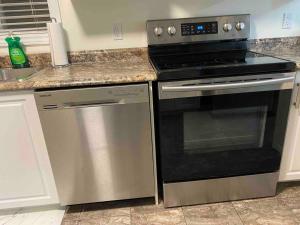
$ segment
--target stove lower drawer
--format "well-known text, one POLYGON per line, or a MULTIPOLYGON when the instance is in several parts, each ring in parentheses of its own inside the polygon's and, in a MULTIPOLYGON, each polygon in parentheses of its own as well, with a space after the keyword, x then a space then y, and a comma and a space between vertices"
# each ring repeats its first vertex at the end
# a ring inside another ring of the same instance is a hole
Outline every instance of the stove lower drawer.
POLYGON ((172 207, 185 205, 189 205, 210 203, 234 200, 236 200, 274 196, 276 193, 276 187, 279 175, 279 172, 269 173, 255 175, 224 178, 195 181, 188 182, 168 183, 163 183, 164 203, 164 207, 172 207))

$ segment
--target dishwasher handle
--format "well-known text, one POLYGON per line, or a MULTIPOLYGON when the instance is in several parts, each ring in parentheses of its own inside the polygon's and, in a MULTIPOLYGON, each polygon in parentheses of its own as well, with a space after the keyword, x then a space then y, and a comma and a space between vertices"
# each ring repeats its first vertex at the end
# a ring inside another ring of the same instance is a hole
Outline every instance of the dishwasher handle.
POLYGON ((85 108, 96 107, 100 107, 111 106, 125 104, 121 101, 107 101, 103 102, 83 102, 69 103, 65 103, 63 104, 63 108, 67 109, 78 108, 85 108))
POLYGON ((67 103, 63 103, 62 105, 52 104, 48 105, 44 105, 42 106, 42 110, 47 110, 64 109, 68 109, 85 108, 100 107, 104 107, 118 105, 125 104, 124 102, 120 101, 119 102, 113 101, 109 101, 104 102, 85 102, 67 103))

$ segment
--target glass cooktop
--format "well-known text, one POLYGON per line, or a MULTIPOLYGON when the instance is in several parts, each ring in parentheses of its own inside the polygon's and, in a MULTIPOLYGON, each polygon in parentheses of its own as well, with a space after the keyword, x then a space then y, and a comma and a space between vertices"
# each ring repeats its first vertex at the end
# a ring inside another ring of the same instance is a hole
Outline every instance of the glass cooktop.
POLYGON ((252 74, 280 72, 287 72, 295 70, 295 63, 290 61, 249 51, 230 51, 226 52, 220 52, 212 54, 177 54, 169 55, 149 56, 158 76, 158 80, 186 79, 193 78, 215 77, 222 76, 228 76, 252 74))

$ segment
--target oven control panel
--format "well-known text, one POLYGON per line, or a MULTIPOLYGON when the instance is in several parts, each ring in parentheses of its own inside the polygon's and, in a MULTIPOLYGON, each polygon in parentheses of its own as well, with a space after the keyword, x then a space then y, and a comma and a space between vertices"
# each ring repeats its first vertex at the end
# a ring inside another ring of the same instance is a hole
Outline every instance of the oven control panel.
POLYGON ((244 39, 248 39, 250 34, 250 14, 244 14, 242 15, 221 16, 211 17, 188 18, 180 19, 152 20, 147 21, 147 28, 148 44, 151 45, 167 44, 195 42, 217 40, 244 39))
POLYGON ((218 32, 218 22, 214 21, 216 22, 195 23, 185 23, 181 24, 181 35, 184 36, 194 35, 211 34, 217 34, 218 32))

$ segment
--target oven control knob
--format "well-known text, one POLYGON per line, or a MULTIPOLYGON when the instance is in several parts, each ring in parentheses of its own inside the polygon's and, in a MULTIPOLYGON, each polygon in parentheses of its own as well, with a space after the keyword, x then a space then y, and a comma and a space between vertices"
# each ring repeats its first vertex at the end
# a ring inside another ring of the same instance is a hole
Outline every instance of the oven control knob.
POLYGON ((158 26, 159 27, 155 27, 154 30, 154 34, 157 36, 161 36, 163 33, 163 28, 158 26))
POLYGON ((170 26, 169 28, 168 26, 168 33, 171 37, 172 36, 176 34, 176 28, 174 26, 170 26))
POLYGON ((245 27, 245 23, 241 22, 238 22, 236 25, 236 30, 240 31, 244 29, 245 27))
POLYGON ((232 25, 230 23, 226 23, 225 25, 224 23, 223 30, 226 32, 228 32, 232 30, 232 25))

